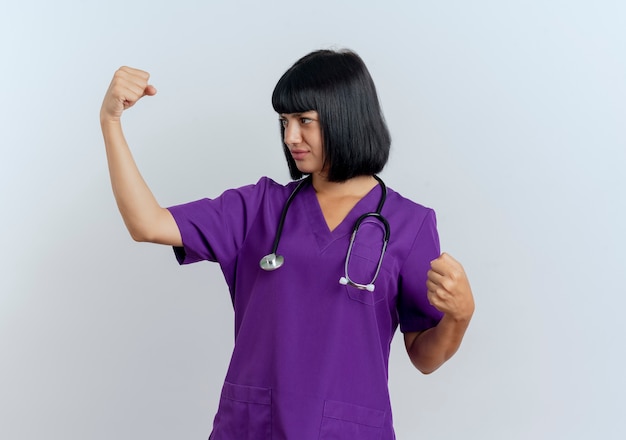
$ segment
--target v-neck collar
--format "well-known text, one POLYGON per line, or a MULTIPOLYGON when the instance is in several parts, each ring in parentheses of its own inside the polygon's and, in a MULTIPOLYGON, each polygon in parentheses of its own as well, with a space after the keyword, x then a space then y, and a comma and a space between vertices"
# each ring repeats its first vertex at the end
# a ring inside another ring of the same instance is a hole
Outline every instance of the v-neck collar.
POLYGON ((359 216, 366 213, 375 211, 381 196, 381 192, 380 185, 376 185, 364 196, 359 200, 337 227, 331 231, 325 219, 314 189, 313 184, 309 184, 304 188, 302 188, 300 197, 313 234, 322 252, 336 240, 352 233, 355 223, 359 216))

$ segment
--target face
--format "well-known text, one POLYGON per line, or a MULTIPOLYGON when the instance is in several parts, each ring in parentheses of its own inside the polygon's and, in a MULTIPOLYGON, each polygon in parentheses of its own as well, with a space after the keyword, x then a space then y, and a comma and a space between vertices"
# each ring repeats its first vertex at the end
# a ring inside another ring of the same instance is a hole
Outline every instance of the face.
POLYGON ((298 170, 305 174, 318 174, 324 171, 324 165, 323 142, 321 128, 319 121, 319 117, 317 111, 309 111, 300 113, 279 114, 279 118, 284 129, 284 142, 287 146, 297 166, 298 170))

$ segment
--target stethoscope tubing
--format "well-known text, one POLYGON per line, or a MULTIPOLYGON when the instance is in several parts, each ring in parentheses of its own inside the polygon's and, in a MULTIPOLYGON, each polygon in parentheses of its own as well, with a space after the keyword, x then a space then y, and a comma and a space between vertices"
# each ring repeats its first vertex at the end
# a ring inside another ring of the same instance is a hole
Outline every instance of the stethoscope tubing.
POLYGON ((344 276, 340 278, 340 283, 344 285, 349 285, 362 290, 374 291, 374 282, 377 278, 381 268, 384 255, 389 241, 390 233, 390 227, 386 218, 379 212, 372 212, 361 215, 356 221, 352 232, 344 266, 344 276), (349 276, 349 263, 355 239, 362 222, 369 218, 376 218, 383 224, 384 234, 383 244, 375 273, 368 284, 363 284, 355 282, 349 276))
MULTIPOLYGON (((355 222, 346 256, 344 268, 344 276, 340 278, 339 282, 343 285, 349 285, 362 290, 367 290, 371 292, 374 290, 374 282, 377 278, 381 268, 384 255, 386 251, 390 236, 390 226, 387 220, 382 214, 382 209, 386 201, 387 189, 383 181, 376 174, 374 177, 380 185, 382 194, 375 212, 370 212, 362 214, 355 222), (376 218, 383 224, 384 234, 383 244, 375 273, 370 283, 366 284, 357 283, 350 279, 348 270, 351 253, 357 233, 363 221, 369 218, 376 218)), ((284 258, 277 254, 279 244, 289 207, 295 197, 307 182, 311 181, 311 176, 301 180, 286 201, 281 213, 272 247, 272 252, 261 259, 259 264, 262 269, 268 271, 276 270, 283 265, 284 258)))
POLYGON ((288 198, 283 208, 272 247, 272 254, 276 254, 284 225, 288 210, 290 205, 295 197, 304 186, 310 179, 310 176, 301 180, 296 187, 292 192, 288 198))

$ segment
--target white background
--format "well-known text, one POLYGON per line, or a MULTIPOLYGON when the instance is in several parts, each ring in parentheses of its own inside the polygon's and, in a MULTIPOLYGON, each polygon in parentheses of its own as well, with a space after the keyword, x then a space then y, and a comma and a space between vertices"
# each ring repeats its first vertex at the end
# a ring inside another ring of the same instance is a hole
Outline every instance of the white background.
POLYGON ((163 206, 220 194, 224 189, 256 181, 263 174, 285 183, 289 178, 269 97, 278 78, 297 59, 315 48, 350 47, 362 56, 374 77, 393 138, 392 158, 383 176, 391 188, 437 210, 443 249, 462 261, 470 276, 478 307, 461 351, 437 373, 423 377, 411 365, 396 337, 389 370, 398 439, 626 439, 624 360, 626 177, 626 4, 622 1, 315 1, 311 2, 245 1, 123 1, 8 2, 0 9, 0 240, 0 439, 204 439, 208 436, 233 341, 233 319, 227 291, 218 266, 205 263, 179 268, 169 248, 132 242, 125 230, 110 190, 98 117, 100 102, 115 69, 124 64, 148 70, 159 93, 142 101, 125 115, 125 129, 140 169, 163 206))

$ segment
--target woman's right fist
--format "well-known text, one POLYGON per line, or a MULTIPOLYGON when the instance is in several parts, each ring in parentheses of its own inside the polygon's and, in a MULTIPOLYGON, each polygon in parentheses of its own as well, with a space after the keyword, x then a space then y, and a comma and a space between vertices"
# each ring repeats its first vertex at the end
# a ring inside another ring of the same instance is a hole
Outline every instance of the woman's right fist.
POLYGON ((146 95, 151 96, 157 93, 156 89, 147 83, 150 76, 147 72, 141 70, 128 67, 122 67, 116 71, 109 87, 105 95, 102 105, 100 114, 101 122, 119 122, 123 111, 131 107, 141 98, 146 95))

